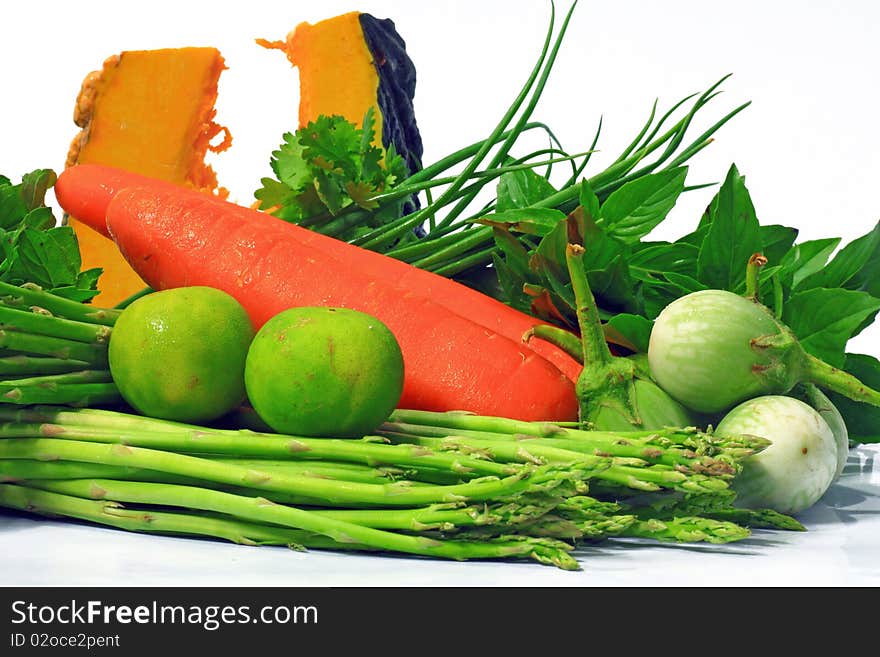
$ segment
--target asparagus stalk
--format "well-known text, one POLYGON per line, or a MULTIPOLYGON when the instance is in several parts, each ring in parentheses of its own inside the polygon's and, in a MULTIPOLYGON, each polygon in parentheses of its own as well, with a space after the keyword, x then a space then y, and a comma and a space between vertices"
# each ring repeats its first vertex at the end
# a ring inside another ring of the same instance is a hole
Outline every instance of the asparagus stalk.
MULTIPOLYGON (((78 479, 97 478, 188 485, 214 489, 251 497, 262 496, 276 503, 304 506, 327 506, 327 500, 303 495, 268 491, 241 486, 234 486, 206 480, 169 474, 149 469, 69 461, 44 461, 24 459, 0 459, 0 483, 13 483, 33 479, 78 479)), ((368 476, 369 468, 364 467, 364 473, 328 467, 345 464, 302 463, 292 462, 288 464, 294 471, 298 465, 303 476, 329 478, 326 473, 313 471, 311 465, 328 466, 326 470, 334 474, 332 478, 342 482, 353 481, 364 483, 384 484, 395 482, 399 488, 428 485, 422 482, 403 479, 372 477, 368 476)), ((345 506, 354 508, 369 507, 369 504, 350 502, 345 506)))
POLYGON ((638 515, 641 520, 657 519, 663 521, 673 518, 696 516, 708 519, 727 521, 749 528, 763 528, 796 531, 805 531, 804 526, 794 518, 771 509, 752 509, 735 507, 735 491, 730 490, 703 494, 683 495, 677 492, 666 492, 661 495, 643 495, 620 499, 620 507, 638 515))
POLYGON ((78 371, 89 368, 89 362, 49 357, 31 356, 23 354, 17 354, 0 358, 0 377, 9 377, 35 375, 49 375, 78 371))
POLYGON ((321 534, 271 525, 264 525, 242 521, 226 517, 213 517, 189 513, 179 513, 151 510, 128 510, 117 503, 100 500, 92 500, 14 485, 0 485, 0 506, 38 514, 49 517, 68 517, 109 526, 130 531, 174 535, 192 535, 217 538, 245 545, 282 545, 296 549, 317 548, 373 551, 377 549, 354 543, 341 544, 321 534))
POLYGON ((577 496, 565 500, 554 512, 574 522, 582 532, 585 539, 596 540, 615 536, 644 538, 661 541, 725 543, 743 539, 750 535, 749 530, 729 520, 706 518, 698 516, 674 516, 651 518, 642 518, 634 508, 622 515, 623 505, 600 501, 588 496, 577 496))
POLYGON ((140 476, 148 476, 156 472, 136 468, 79 462, 75 461, 46 461, 23 459, 1 459, 0 464, 0 481, 5 483, 22 481, 29 479, 63 479, 98 478, 140 480, 140 476))
POLYGON ((38 386, 48 388, 62 384, 91 383, 112 383, 112 376, 109 370, 96 370, 82 369, 77 371, 26 377, 20 377, 4 380, 0 380, 0 385, 33 386, 38 386))
POLYGON ((192 487, 103 480, 43 482, 39 484, 52 492, 61 491, 68 495, 73 492, 92 499, 121 498, 136 502, 152 500, 146 503, 202 509, 230 515, 256 522, 310 531, 330 537, 336 542, 361 544, 384 550, 461 560, 469 559, 530 557, 542 563, 552 564, 565 569, 579 569, 578 562, 567 553, 572 547, 559 541, 521 536, 500 537, 493 541, 447 541, 386 531, 331 518, 315 512, 272 503, 265 499, 244 497, 222 492, 192 487))
POLYGON ((494 476, 505 477, 520 472, 522 468, 514 464, 505 464, 459 454, 436 452, 421 446, 405 445, 391 445, 365 440, 309 438, 231 430, 218 430, 132 416, 112 411, 97 411, 90 409, 12 409, 0 407, 0 437, 46 437, 106 443, 121 443, 133 446, 188 453, 286 459, 330 460, 375 465, 389 465, 419 469, 426 468, 476 476, 494 476), (77 423, 94 421, 94 426, 77 423), (120 428, 113 427, 116 420, 120 428))
MULTIPOLYGON (((410 480, 418 474, 418 470, 393 467, 375 467, 354 463, 323 461, 304 461, 236 458, 222 457, 208 457, 217 461, 251 468, 262 469, 272 472, 287 472, 351 482, 383 484, 399 481, 411 481, 415 486, 423 483, 410 480)), ((450 480, 444 483, 460 483, 456 480, 450 480)))
MULTIPOLYGON (((541 444, 539 440, 529 442, 527 448, 511 440, 469 439, 452 436, 445 438, 438 438, 400 434, 385 434, 396 444, 404 443, 423 446, 439 451, 444 449, 477 450, 495 460, 503 462, 526 463, 569 463, 590 464, 595 459, 605 458, 570 450, 541 444)), ((728 482, 721 477, 699 474, 689 474, 661 465, 637 468, 634 461, 622 462, 618 460, 594 475, 597 479, 614 483, 639 490, 650 491, 668 488, 689 492, 709 492, 728 488, 728 482)))
POLYGON ((626 537, 644 538, 661 541, 682 542, 704 542, 719 544, 742 540, 752 535, 749 529, 729 521, 699 517, 676 517, 678 518, 640 520, 626 527, 617 536, 626 537))
POLYGON ((85 362, 92 366, 101 367, 106 367, 108 362, 107 353, 107 345, 102 343, 87 343, 69 339, 36 334, 25 333, 3 329, 0 333, 0 348, 4 348, 33 355, 39 355, 62 359, 71 359, 85 362))
POLYGON ((607 468, 606 458, 532 443, 526 449, 510 441, 442 439, 394 435, 392 446, 362 441, 297 438, 285 436, 223 430, 211 430, 154 420, 144 420, 109 411, 57 411, 40 409, 11 412, 0 409, 0 419, 11 420, 0 427, 0 434, 9 437, 45 436, 58 438, 116 443, 178 451, 202 453, 209 452, 255 456, 320 458, 367 463, 384 463, 414 467, 425 466, 481 475, 505 476, 511 474, 510 465, 540 462, 577 463, 581 466, 602 469, 595 476, 621 485, 644 490, 657 490, 664 487, 696 492, 726 488, 727 484, 720 478, 696 474, 688 475, 673 469, 660 467, 640 468, 617 463, 607 468), (49 423, 53 419, 71 419, 87 422, 91 419, 110 427, 115 420, 130 430, 135 427, 160 427, 156 433, 126 433, 99 427, 94 428, 49 423), (17 419, 29 420, 32 424, 16 424, 17 419), (451 447, 460 453, 443 453, 451 447))
POLYGON ((121 310, 102 308, 92 306, 61 297, 47 292, 35 285, 27 284, 16 286, 0 281, 0 303, 13 308, 28 309, 33 309, 71 320, 88 323, 112 326, 121 313, 121 310))
POLYGON ((0 305, 0 329, 94 344, 107 344, 112 330, 109 326, 56 317, 52 315, 22 310, 0 305))
POLYGON ((712 448, 707 444, 697 451, 689 447, 681 447, 662 434, 674 434, 674 429, 642 435, 629 436, 626 432, 617 433, 611 432, 587 431, 571 432, 560 438, 549 438, 519 433, 495 433, 391 422, 385 422, 379 433, 394 435, 413 435, 440 438, 452 437, 479 440, 495 440, 520 441, 528 450, 532 444, 597 455, 606 455, 674 466, 683 471, 723 476, 736 474, 740 469, 738 461, 744 456, 754 454, 758 449, 746 450, 738 449, 736 457, 712 448))
MULTIPOLYGON (((120 479, 140 481, 165 481, 174 476, 147 469, 70 461, 45 461, 21 459, 0 459, 0 481, 15 481, 27 479, 68 479, 91 478, 120 479)), ((390 468, 370 468, 366 466, 350 467, 354 464, 319 462, 305 462, 291 461, 287 462, 267 461, 265 466, 261 460, 237 459, 223 460, 243 467, 261 469, 271 472, 283 471, 313 477, 363 483, 382 484, 405 481, 414 486, 427 485, 418 481, 412 481, 403 476, 407 471, 390 468)), ((209 483, 202 480, 189 479, 201 485, 209 483)), ((185 479, 177 476, 177 480, 185 479)))
POLYGON ((20 405, 43 404, 95 405, 111 404, 120 402, 122 398, 115 383, 74 383, 66 384, 50 383, 45 385, 32 383, 23 385, 17 381, 0 383, 0 402, 10 403, 20 405))
POLYGON ((729 507, 708 512, 705 516, 718 520, 725 520, 751 528, 759 528, 776 529, 792 531, 805 531, 806 529, 798 520, 792 517, 778 512, 772 509, 750 509, 729 507))
POLYGON ((577 468, 531 467, 504 478, 486 477, 457 485, 412 487, 399 482, 382 485, 344 482, 292 474, 281 474, 180 454, 119 444, 104 444, 79 441, 35 438, 0 440, 0 458, 50 460, 75 460, 101 464, 145 468, 170 474, 261 490, 299 495, 321 500, 329 506, 351 504, 374 504, 380 506, 412 506, 446 502, 491 500, 572 480, 586 480, 608 465, 607 460, 598 459, 592 465, 578 464, 577 468))
MULTIPOLYGON (((527 499, 523 505, 516 501, 502 502, 485 505, 466 505, 459 503, 436 504, 413 509, 312 509, 313 513, 330 518, 367 527, 422 532, 429 530, 450 530, 460 526, 496 525, 506 527, 535 519, 549 510, 549 505, 530 504, 527 499)), ((94 478, 71 480, 32 480, 21 483, 25 486, 82 498, 99 499, 148 505, 173 506, 219 513, 218 508, 206 502, 198 487, 94 478)), ((223 513, 234 515, 228 507, 223 513)))
POLYGON ((670 428, 659 430, 607 431, 583 430, 546 422, 527 422, 505 418, 475 415, 457 412, 433 412, 397 409, 389 417, 388 426, 406 425, 409 432, 414 432, 413 425, 425 426, 427 430, 433 427, 444 428, 457 435, 473 435, 465 432, 530 436, 545 438, 580 440, 608 447, 616 443, 651 444, 660 447, 671 447, 686 448, 700 455, 728 454, 737 458, 743 458, 762 451, 770 444, 768 440, 755 436, 741 435, 723 436, 700 431, 695 428, 670 428))

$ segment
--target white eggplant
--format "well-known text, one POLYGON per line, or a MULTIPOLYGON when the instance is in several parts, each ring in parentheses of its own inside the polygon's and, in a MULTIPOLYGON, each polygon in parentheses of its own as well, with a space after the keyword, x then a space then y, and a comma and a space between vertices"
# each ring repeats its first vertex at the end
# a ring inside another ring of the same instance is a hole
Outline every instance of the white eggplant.
POLYGON ((847 427, 841 414, 828 397, 818 388, 811 384, 805 384, 793 390, 793 395, 806 403, 817 411, 828 424, 832 431, 837 447, 838 462, 834 478, 835 482, 843 472, 849 453, 849 439, 847 427))
POLYGON ((743 471, 733 480, 733 487, 737 494, 737 505, 750 508, 770 508, 785 514, 795 514, 803 511, 815 504, 829 488, 835 476, 838 462, 838 448, 831 428, 818 412, 802 401, 786 396, 769 395, 751 399, 732 409, 721 421, 715 429, 716 434, 749 434, 769 439, 772 444, 763 451, 743 461, 743 471))

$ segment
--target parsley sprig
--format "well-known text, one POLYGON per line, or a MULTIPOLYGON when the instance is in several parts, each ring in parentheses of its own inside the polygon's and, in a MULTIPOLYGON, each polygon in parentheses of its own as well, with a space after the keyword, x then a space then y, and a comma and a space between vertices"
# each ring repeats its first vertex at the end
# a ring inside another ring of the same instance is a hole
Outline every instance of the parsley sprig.
POLYGON ((285 133, 281 147, 272 153, 271 167, 278 179, 262 178, 262 187, 254 194, 263 208, 282 219, 296 223, 304 223, 319 231, 322 224, 328 224, 344 210, 353 206, 369 211, 365 216, 366 220, 349 227, 339 238, 350 240, 399 216, 402 200, 381 207, 375 198, 399 184, 409 173, 403 158, 397 154, 392 143, 386 150, 375 144, 374 113, 372 107, 366 112, 361 128, 340 116, 321 116, 294 133, 285 133))

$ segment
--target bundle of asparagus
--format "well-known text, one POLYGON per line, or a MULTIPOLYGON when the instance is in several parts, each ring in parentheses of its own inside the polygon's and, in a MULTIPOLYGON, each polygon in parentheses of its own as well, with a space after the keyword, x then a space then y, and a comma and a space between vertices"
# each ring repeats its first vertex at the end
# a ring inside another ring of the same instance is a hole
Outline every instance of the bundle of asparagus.
POLYGON ((753 527, 804 529, 795 519, 768 511, 734 508, 730 483, 740 471, 742 459, 767 447, 766 440, 745 436, 715 436, 692 429, 671 429, 655 432, 596 432, 555 425, 458 414, 398 410, 375 435, 357 439, 303 438, 247 429, 203 427, 146 418, 113 410, 51 406, 0 407, 0 482, 0 505, 50 516, 65 516, 134 531, 214 537, 245 544, 340 550, 389 551, 453 559, 528 558, 567 569, 580 568, 571 551, 580 543, 622 537, 675 541, 723 543, 746 538, 753 527))
POLYGON ((0 281, 0 403, 25 404, 67 404, 81 406, 120 402, 121 398, 113 382, 108 368, 107 353, 111 328, 121 310, 99 308, 51 294, 32 284, 17 286, 0 281))

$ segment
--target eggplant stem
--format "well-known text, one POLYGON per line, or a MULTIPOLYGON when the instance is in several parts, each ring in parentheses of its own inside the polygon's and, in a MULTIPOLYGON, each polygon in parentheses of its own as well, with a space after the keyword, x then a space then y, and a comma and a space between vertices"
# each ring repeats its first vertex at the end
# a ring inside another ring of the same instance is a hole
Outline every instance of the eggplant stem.
POLYGON ((761 252, 752 254, 747 263, 745 280, 746 284, 746 292, 745 296, 750 299, 760 302, 760 286, 759 277, 760 269, 767 264, 768 260, 761 252))
POLYGON ((772 279, 774 302, 773 312, 777 320, 781 320, 783 312, 784 306, 783 291, 782 284, 778 275, 779 274, 773 274, 772 279))
POLYGON ((564 329, 555 326, 539 324, 529 329, 522 337, 523 342, 528 343, 532 337, 541 339, 561 349, 580 363, 584 364, 584 352, 582 343, 576 335, 564 329))
POLYGON ((864 384, 858 379, 845 371, 835 367, 809 354, 806 354, 806 379, 818 386, 836 392, 854 401, 866 403, 875 406, 880 406, 880 393, 864 384))
POLYGON ((583 362, 591 364, 610 364, 613 357, 607 344, 595 300, 591 290, 583 263, 585 250, 582 246, 575 244, 569 244, 566 249, 566 260, 576 300, 576 313, 580 330, 583 354, 583 362))

